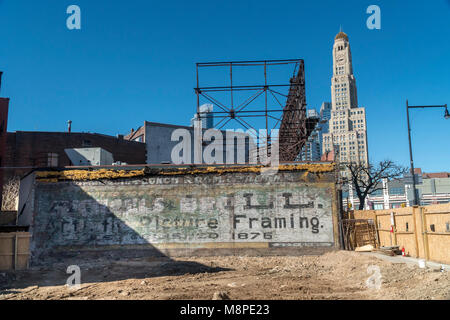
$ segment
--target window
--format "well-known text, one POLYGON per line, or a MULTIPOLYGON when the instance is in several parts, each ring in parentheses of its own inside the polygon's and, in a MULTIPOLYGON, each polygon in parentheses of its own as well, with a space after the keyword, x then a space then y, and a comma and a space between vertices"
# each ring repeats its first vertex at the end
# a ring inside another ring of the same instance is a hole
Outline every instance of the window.
POLYGON ((47 166, 50 167, 57 167, 58 165, 58 154, 56 153, 48 153, 48 157, 47 166))
POLYGON ((83 140, 82 142, 82 146, 85 147, 92 147, 92 142, 89 140, 83 140))
POLYGON ((389 188, 389 194, 394 195, 403 195, 404 193, 404 188, 400 187, 392 187, 394 188, 389 188))
POLYGON ((379 189, 371 193, 372 196, 381 196, 383 194, 383 190, 381 189, 379 189))

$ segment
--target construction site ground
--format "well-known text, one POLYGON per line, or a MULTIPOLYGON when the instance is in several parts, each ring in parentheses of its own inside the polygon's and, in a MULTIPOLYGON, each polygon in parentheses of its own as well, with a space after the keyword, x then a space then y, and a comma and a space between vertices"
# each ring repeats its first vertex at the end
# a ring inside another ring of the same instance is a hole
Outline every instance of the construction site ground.
POLYGON ((278 257, 240 257, 236 256, 218 257, 160 258, 144 258, 112 261, 105 259, 80 263, 81 275, 81 287, 77 289, 66 286, 68 264, 60 263, 51 267, 33 268, 25 271, 0 273, 0 300, 36 299, 40 300, 55 299, 83 300, 116 299, 178 299, 211 300, 217 292, 224 293, 232 300, 247 299, 293 299, 297 300, 316 299, 450 299, 450 272, 436 268, 421 269, 416 264, 396 263, 367 254, 345 251, 334 251, 318 256, 278 257), (367 278, 376 276, 371 266, 379 266, 381 278, 381 285, 380 289, 367 287, 367 278))

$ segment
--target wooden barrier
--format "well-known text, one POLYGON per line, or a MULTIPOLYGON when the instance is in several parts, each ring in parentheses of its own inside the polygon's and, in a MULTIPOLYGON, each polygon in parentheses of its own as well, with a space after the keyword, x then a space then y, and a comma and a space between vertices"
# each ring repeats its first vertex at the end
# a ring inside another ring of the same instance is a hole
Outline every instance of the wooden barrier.
POLYGON ((404 247, 406 253, 413 257, 426 259, 427 260, 450 264, 450 204, 444 204, 425 206, 419 206, 381 210, 374 210, 354 211, 352 215, 355 219, 361 219, 369 217, 374 217, 379 237, 380 246, 397 246, 404 247))
POLYGON ((0 233, 0 271, 15 270, 23 270, 28 268, 29 258, 29 247, 30 239, 31 235, 27 232, 13 232, 11 233, 0 233))
POLYGON ((378 244, 378 238, 376 232, 376 227, 373 219, 343 219, 341 222, 342 226, 344 242, 344 248, 347 250, 353 250, 357 247, 361 247, 367 245, 372 245, 377 248, 378 244))

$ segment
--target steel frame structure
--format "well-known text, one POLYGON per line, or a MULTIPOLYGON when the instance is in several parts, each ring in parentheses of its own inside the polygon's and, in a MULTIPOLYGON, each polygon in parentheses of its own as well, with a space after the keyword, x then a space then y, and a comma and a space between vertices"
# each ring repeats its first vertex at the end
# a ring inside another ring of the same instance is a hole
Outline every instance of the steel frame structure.
POLYGON ((271 144, 271 130, 279 128, 279 161, 294 161, 305 145, 309 135, 315 127, 317 121, 307 119, 306 112, 305 77, 303 59, 286 59, 280 60, 238 61, 196 63, 196 77, 197 85, 194 89, 197 97, 197 118, 202 118, 200 111, 200 97, 204 98, 218 107, 222 111, 214 111, 210 113, 215 117, 221 119, 214 127, 221 129, 233 119, 245 129, 258 131, 247 118, 265 118, 265 127, 267 134, 267 145, 271 144), (212 86, 201 87, 199 72, 200 68, 211 68, 214 67, 229 67, 230 86, 212 86), (234 85, 233 70, 239 67, 253 67, 258 66, 263 67, 264 75, 262 83, 251 85, 234 85), (293 66, 293 73, 289 83, 273 84, 268 83, 267 69, 272 66, 288 65, 293 66), (238 105, 234 101, 234 93, 243 91, 251 92, 246 100, 238 105), (249 110, 250 105, 260 96, 264 96, 264 106, 255 110, 249 110), (228 93, 229 103, 222 102, 212 96, 214 92, 228 93), (268 98, 269 94, 278 105, 276 108, 269 108, 268 98), (276 88, 290 87, 287 95, 280 92, 276 88), (269 118, 276 121, 273 127, 269 129, 269 118), (286 99, 286 104, 281 103, 282 99, 286 99))

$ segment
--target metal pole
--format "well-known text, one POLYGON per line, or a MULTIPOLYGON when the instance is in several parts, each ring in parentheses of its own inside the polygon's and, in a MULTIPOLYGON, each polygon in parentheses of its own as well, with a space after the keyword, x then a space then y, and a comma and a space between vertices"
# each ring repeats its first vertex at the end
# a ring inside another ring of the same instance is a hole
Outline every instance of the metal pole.
POLYGON ((409 141, 410 161, 410 168, 413 181, 413 194, 414 198, 413 199, 413 203, 414 205, 418 205, 416 188, 416 184, 414 171, 414 167, 412 151, 411 136, 411 132, 409 116, 409 111, 408 100, 406 100, 406 109, 407 119, 408 137, 409 141))
POLYGON ((200 96, 199 89, 199 67, 197 62, 196 67, 196 78, 197 88, 196 92, 197 98, 197 115, 198 119, 200 116, 199 111, 200 113, 199 105, 200 107, 200 101, 199 94, 200 96))
POLYGON ((231 85, 230 89, 231 88, 230 92, 231 98, 231 110, 235 109, 234 108, 233 103, 233 76, 232 71, 233 73, 232 66, 234 64, 230 63, 230 81, 231 85))
POLYGON ((267 62, 264 62, 264 72, 265 84, 264 88, 265 94, 265 115, 266 133, 266 146, 268 152, 268 148, 270 136, 268 125, 268 106, 267 93, 268 95, 267 88, 267 62))

